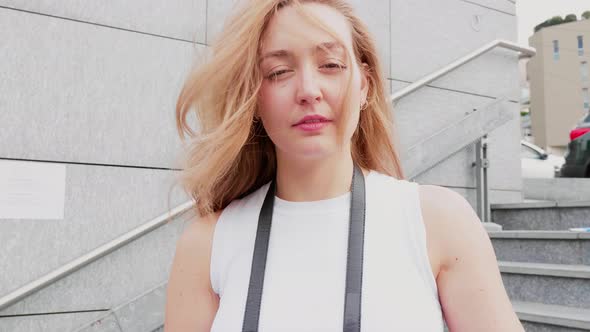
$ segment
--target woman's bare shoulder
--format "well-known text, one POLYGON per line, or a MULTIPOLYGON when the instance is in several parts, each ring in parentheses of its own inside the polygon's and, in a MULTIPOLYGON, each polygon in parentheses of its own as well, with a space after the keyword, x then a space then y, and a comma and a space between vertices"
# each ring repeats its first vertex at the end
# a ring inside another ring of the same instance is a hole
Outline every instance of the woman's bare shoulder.
POLYGON ((216 224, 222 211, 220 211, 201 217, 193 217, 189 222, 178 239, 176 245, 176 250, 175 257, 173 264, 185 266, 185 268, 198 269, 201 271, 209 270, 210 257, 213 240, 213 236, 216 224))
POLYGON ((432 238, 428 243, 433 246, 432 252, 438 260, 439 270, 436 278, 439 296, 447 324, 450 330, 481 331, 524 331, 515 313, 503 284, 493 246, 485 227, 467 200, 460 194, 444 187, 429 185, 420 185, 420 192, 423 215, 428 235, 432 238))
POLYGON ((215 226, 222 211, 219 211, 203 217, 193 217, 183 231, 177 241, 176 246, 175 260, 174 263, 186 263, 187 266, 193 266, 199 263, 204 267, 210 259, 210 254, 215 226))
POLYGON ((195 217, 191 219, 179 238, 177 242, 177 247, 196 249, 195 246, 201 246, 212 241, 212 236, 217 222, 222 211, 217 211, 206 216, 200 217, 195 217))
POLYGON ((469 230, 465 230, 463 225, 475 220, 473 210, 465 198, 458 193, 445 187, 434 185, 419 185, 419 191, 421 211, 426 232, 428 251, 435 278, 449 261, 450 257, 453 253, 448 250, 448 242, 457 240, 455 236, 469 230), (459 217, 467 217, 468 221, 466 223, 464 218, 459 217))
POLYGON ((211 249, 215 227, 221 212, 219 211, 204 217, 191 219, 189 223, 177 240, 175 254, 170 273, 167 290, 165 324, 165 331, 182 331, 186 330, 205 331, 209 330, 218 307, 219 299, 211 287, 210 272, 211 249))

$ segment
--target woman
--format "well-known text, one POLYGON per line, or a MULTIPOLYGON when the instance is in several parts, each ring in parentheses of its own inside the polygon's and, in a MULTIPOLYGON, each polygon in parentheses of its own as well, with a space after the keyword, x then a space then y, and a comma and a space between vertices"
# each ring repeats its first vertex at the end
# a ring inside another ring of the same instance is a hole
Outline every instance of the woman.
POLYGON ((459 194, 442 187, 418 184, 404 180, 395 146, 390 138, 393 122, 374 42, 348 4, 338 0, 303 1, 252 0, 229 21, 219 40, 214 45, 211 59, 188 79, 177 104, 178 131, 188 133, 192 139, 182 178, 185 189, 195 198, 200 218, 188 226, 178 241, 168 286, 165 331, 242 331, 251 321, 262 331, 342 331, 353 307, 360 316, 355 324, 364 331, 443 331, 443 315, 451 331, 523 331, 503 286, 490 239, 471 207, 459 194), (356 183, 365 191, 363 205, 364 234, 358 237, 349 229, 358 217, 356 183), (261 220, 272 217, 272 233, 264 256, 257 256, 261 220), (349 241, 364 240, 361 257, 355 262, 349 241), (348 298, 350 281, 363 283, 356 302, 348 298), (187 114, 195 109, 200 129, 196 134, 187 124, 187 114), (359 280, 349 276, 351 262, 361 264, 359 280), (256 290, 256 275, 263 275, 263 286, 256 290), (258 307, 249 300, 259 295, 258 307), (271 211, 269 217, 260 211, 271 211))

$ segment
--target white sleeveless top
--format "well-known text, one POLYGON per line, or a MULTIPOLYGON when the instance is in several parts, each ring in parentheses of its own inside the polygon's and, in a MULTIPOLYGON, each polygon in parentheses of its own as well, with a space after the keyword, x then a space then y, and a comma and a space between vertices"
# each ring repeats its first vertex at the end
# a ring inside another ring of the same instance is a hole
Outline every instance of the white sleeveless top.
MULTIPOLYGON (((350 192, 331 199, 306 202, 291 202, 275 197, 275 201, 262 297, 259 325, 259 332, 305 331, 338 332, 343 331, 343 320, 350 198, 350 192)), ((420 208, 417 183, 397 179, 371 170, 366 177, 366 209, 361 314, 361 331, 408 331, 433 332, 443 331, 443 320, 437 287, 427 253, 425 231, 420 208)), ((240 332, 242 328, 259 212, 269 187, 269 182, 245 198, 233 201, 221 214, 215 227, 211 256, 211 287, 221 297, 211 332, 240 332)))

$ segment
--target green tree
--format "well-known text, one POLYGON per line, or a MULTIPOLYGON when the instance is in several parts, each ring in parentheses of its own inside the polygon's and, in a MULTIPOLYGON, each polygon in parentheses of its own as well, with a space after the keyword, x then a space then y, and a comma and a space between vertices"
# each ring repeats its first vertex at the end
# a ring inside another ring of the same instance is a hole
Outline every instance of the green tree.
POLYGON ((555 16, 550 19, 549 20, 550 27, 551 26, 560 24, 564 22, 563 18, 560 16, 555 16))
POLYGON ((564 19, 564 23, 577 21, 577 16, 574 14, 568 14, 564 19))
POLYGON ((545 27, 549 26, 550 24, 549 25, 549 20, 547 20, 541 23, 536 26, 535 25, 534 31, 536 32, 540 30, 545 27))
MULTIPOLYGON (((534 32, 536 32, 546 27, 548 27, 565 23, 577 21, 577 17, 576 14, 569 14, 563 18, 560 16, 553 16, 552 18, 548 19, 534 27, 534 32)), ((590 10, 588 10, 581 14, 581 19, 590 19, 590 10)))

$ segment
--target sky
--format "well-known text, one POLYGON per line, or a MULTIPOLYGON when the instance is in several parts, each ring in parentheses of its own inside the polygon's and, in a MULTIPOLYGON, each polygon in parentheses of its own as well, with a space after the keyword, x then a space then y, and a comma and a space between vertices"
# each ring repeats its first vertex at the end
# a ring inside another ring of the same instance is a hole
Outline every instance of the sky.
POLYGON ((516 0, 516 10, 518 25, 518 38, 519 44, 528 45, 528 38, 533 32, 535 26, 553 16, 559 15, 563 17, 568 14, 572 13, 577 15, 578 19, 585 10, 590 10, 590 0, 516 0))

